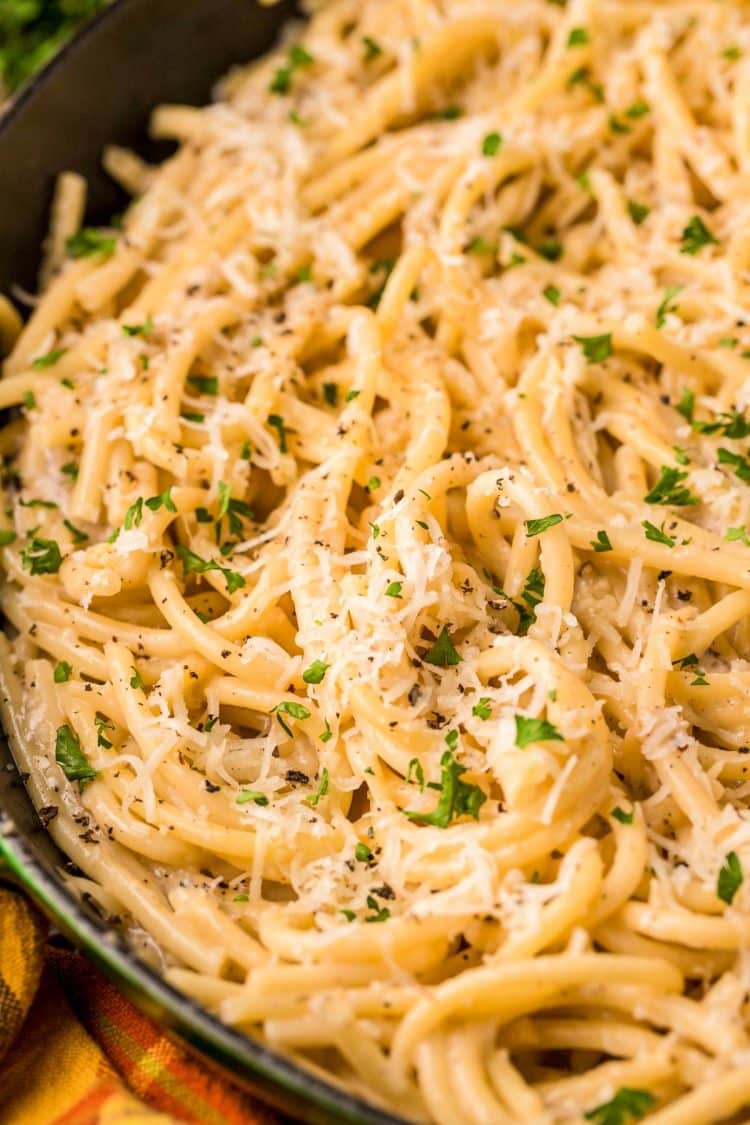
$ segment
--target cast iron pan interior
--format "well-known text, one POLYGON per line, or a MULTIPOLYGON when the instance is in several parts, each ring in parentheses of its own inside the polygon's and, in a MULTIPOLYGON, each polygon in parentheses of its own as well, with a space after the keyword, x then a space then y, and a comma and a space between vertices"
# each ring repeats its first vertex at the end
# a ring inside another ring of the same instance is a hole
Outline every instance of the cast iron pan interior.
MULTIPOLYGON (((33 292, 55 175, 70 168, 86 175, 90 188, 89 223, 104 222, 125 200, 100 169, 100 152, 108 141, 133 147, 150 159, 162 158, 169 150, 148 142, 145 131, 150 109, 159 102, 206 103, 214 82, 232 65, 262 53, 275 41, 282 23, 295 11, 291 0, 269 9, 251 0, 118 0, 93 21, 22 93, 0 122, 0 291, 7 292, 14 283, 33 292)), ((0 872, 21 883, 55 921, 100 966, 137 1005, 274 1105, 298 1119, 321 1125, 335 1121, 398 1125, 396 1118, 375 1109, 310 1074, 259 1043, 228 1028, 171 987, 127 949, 122 940, 91 910, 66 890, 59 873, 65 860, 38 820, 13 761, 7 741, 0 734, 0 872)))

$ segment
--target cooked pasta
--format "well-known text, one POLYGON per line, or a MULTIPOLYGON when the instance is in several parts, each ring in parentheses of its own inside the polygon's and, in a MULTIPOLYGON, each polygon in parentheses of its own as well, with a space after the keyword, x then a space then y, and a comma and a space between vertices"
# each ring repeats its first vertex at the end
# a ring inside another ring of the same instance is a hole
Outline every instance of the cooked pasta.
POLYGON ((58 191, 45 288, 24 328, 0 299, 0 339, 8 341, 0 405, 20 408, 2 433, 6 495, 1 531, 6 629, 1 665, 4 722, 41 819, 78 870, 68 877, 181 989, 233 1024, 408 1120, 454 1125, 648 1121, 685 1125, 745 1119, 750 1102, 750 424, 750 5, 729 0, 336 0, 320 2, 271 55, 227 76, 210 108, 160 107, 152 131, 180 145, 160 169, 113 147, 105 166, 136 197, 119 225, 80 230, 81 180, 69 176, 58 191))

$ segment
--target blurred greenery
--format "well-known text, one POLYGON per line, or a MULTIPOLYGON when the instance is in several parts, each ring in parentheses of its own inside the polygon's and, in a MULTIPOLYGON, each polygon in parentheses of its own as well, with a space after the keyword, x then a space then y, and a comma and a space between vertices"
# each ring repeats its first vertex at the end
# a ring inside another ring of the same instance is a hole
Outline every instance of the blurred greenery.
POLYGON ((11 93, 52 56, 80 23, 101 8, 109 0, 0 0, 0 95, 11 93))

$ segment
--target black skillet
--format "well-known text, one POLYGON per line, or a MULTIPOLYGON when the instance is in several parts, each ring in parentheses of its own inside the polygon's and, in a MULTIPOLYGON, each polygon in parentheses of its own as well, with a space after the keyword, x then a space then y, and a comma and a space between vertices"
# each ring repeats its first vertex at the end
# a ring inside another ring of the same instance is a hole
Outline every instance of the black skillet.
MULTIPOLYGON (((165 157, 169 150, 148 141, 145 130, 151 108, 160 102, 206 103, 216 80, 232 65, 260 54, 274 43, 282 24, 295 10, 291 0, 269 9, 251 0, 117 0, 89 25, 25 89, 0 121, 0 293, 17 284, 33 292, 54 179, 61 170, 73 169, 86 176, 90 189, 89 221, 96 224, 120 209, 125 199, 100 169, 100 153, 107 142, 134 147, 150 159, 165 157)), ((134 1003, 187 1044, 294 1119, 321 1125, 336 1121, 396 1125, 399 1121, 312 1075, 279 1054, 229 1028, 167 984, 128 949, 124 941, 66 889, 59 875, 65 858, 42 828, 16 769, 7 741, 0 733, 0 876, 20 883, 55 922, 103 970, 134 1003)))

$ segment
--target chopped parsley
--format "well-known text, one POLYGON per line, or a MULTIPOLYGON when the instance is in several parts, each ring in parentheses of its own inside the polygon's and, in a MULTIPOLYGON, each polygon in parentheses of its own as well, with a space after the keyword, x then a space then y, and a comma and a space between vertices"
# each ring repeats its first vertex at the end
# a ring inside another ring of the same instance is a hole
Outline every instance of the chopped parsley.
POLYGON ((516 714, 515 719, 516 732, 515 737, 515 745, 520 748, 524 748, 533 743, 545 741, 564 741, 564 737, 555 726, 546 720, 528 717, 516 714))
POLYGON ((553 514, 546 517, 536 519, 526 520, 525 523, 526 534, 529 538, 534 537, 542 533, 551 527, 560 524, 564 518, 561 514, 553 514))
POLYGON ((598 530, 595 540, 591 541, 591 546, 596 553, 603 553, 612 551, 612 545, 606 530, 598 530))
POLYGON ((287 715, 293 718, 303 720, 311 717, 311 713, 307 707, 302 704, 292 701, 287 700, 279 703, 272 710, 282 728, 289 737, 293 737, 291 729, 282 716, 287 715))
POLYGON ((335 407, 338 401, 338 384, 334 382, 327 382, 323 384, 323 393, 324 401, 329 405, 335 407))
POLYGON ((668 313, 677 313, 677 305, 672 304, 677 296, 686 287, 682 285, 670 285, 665 291, 662 301, 657 310, 657 316, 656 323, 658 328, 663 328, 667 322, 668 313))
POLYGON ((267 424, 277 430, 279 451, 283 454, 288 453, 287 440, 287 433, 285 423, 283 417, 277 414, 273 413, 268 415, 267 420, 267 424))
POLYGON ((372 913, 364 918, 365 923, 378 923, 385 922, 390 916, 390 910, 386 907, 381 907, 373 895, 366 896, 366 904, 368 908, 372 913))
POLYGON ((244 577, 240 574, 223 567, 215 560, 206 560, 181 544, 176 544, 176 550, 182 562, 186 574, 193 573, 204 573, 215 570, 221 572, 225 579, 228 593, 232 594, 246 585, 244 577))
POLYGON ((381 479, 377 476, 372 476, 367 482, 365 486, 366 490, 370 492, 374 491, 381 487, 381 479))
POLYGON ((612 817, 622 824, 632 824, 634 819, 634 815, 633 811, 627 812, 618 806, 613 809, 611 813, 612 817))
POLYGON ((400 581, 394 581, 388 585, 385 591, 385 596, 400 599, 402 598, 402 587, 403 583, 400 581))
POLYGON ((694 413, 695 401, 695 395, 692 390, 685 388, 682 393, 680 401, 674 409, 679 413, 692 425, 694 413))
POLYGON ((315 660, 303 673, 302 679, 306 684, 315 685, 320 684, 324 678, 329 666, 328 664, 320 660, 315 660))
POLYGON ((363 862, 368 863, 372 861, 373 857, 373 852, 366 843, 358 842, 355 847, 355 859, 359 862, 363 862))
POLYGON ((57 508, 59 506, 54 502, 45 500, 38 498, 33 498, 29 500, 19 499, 19 506, 30 509, 41 509, 52 510, 57 508))
POLYGON ((187 376, 187 381, 200 393, 214 396, 218 395, 219 385, 217 376, 208 376, 195 374, 187 376))
POLYGON ((448 629, 444 626, 435 642, 423 656, 423 660, 430 664, 441 667, 454 666, 460 663, 462 659, 452 643, 448 629))
POLYGON ((144 337, 150 335, 154 328, 153 318, 149 316, 142 324, 123 325, 122 330, 123 334, 128 337, 144 337))
POLYGON ((23 407, 27 410, 32 410, 36 408, 37 404, 35 394, 31 391, 25 391, 22 400, 23 407))
POLYGON ((186 421, 199 424, 205 422, 205 414, 200 412, 188 411, 181 411, 180 417, 186 421))
POLYGON ((746 482, 750 481, 750 460, 739 454, 733 453, 725 448, 721 447, 718 450, 718 460, 719 464, 731 466, 736 476, 740 479, 746 482))
POLYGON ((56 541, 34 536, 23 550, 21 555, 23 567, 29 571, 31 575, 53 574, 58 572, 62 563, 62 557, 59 546, 56 541))
POLYGON ((666 546, 672 549, 676 544, 676 540, 665 533, 663 529, 664 523, 660 528, 649 522, 644 520, 641 525, 644 529, 645 535, 647 539, 666 546))
POLYGON ((659 478, 644 498, 645 502, 652 505, 656 504, 678 506, 689 506, 699 504, 698 500, 682 483, 688 476, 688 472, 671 467, 662 466, 659 478))
POLYGON ((131 669, 132 673, 129 683, 131 688, 135 690, 136 689, 145 690, 145 685, 137 669, 133 666, 131 669))
POLYGON ((286 95, 290 91, 294 74, 299 69, 309 67, 314 63, 314 57, 300 44, 295 44, 290 47, 287 54, 287 63, 277 68, 272 78, 269 88, 270 92, 281 95, 286 95))
POLYGON ((631 219, 635 225, 641 225, 650 214, 651 208, 648 206, 635 200, 629 199, 627 202, 628 211, 631 219))
POLYGON ((51 351, 35 359, 32 364, 32 368, 37 371, 44 370, 56 364, 66 353, 67 349, 63 348, 59 348, 51 351))
POLYGON ((472 708, 472 715, 484 721, 491 719, 491 701, 489 697, 481 697, 478 701, 472 708))
POLYGON ((483 140, 481 148, 482 154, 488 157, 494 157, 499 151, 503 142, 502 134, 495 131, 486 135, 483 140))
POLYGON ((733 851, 728 853, 718 875, 717 884, 717 896, 724 902, 731 905, 744 879, 742 867, 739 858, 736 853, 733 851))
POLYGON ((699 215, 694 215, 689 221, 683 230, 681 238, 682 242, 681 253, 689 255, 695 255, 704 247, 711 244, 718 245, 718 241, 714 236, 699 215))
POLYGON ((6 546, 15 542, 17 535, 15 531, 11 529, 0 529, 0 546, 6 546))
POLYGON ((590 40, 588 32, 585 27, 576 27, 571 29, 567 41, 567 46, 570 48, 589 44, 590 40))
POLYGON ((637 101, 624 110, 625 115, 634 121, 646 115, 650 112, 650 108, 649 104, 643 101, 637 101))
POLYGON ((72 480, 76 480, 79 473, 79 468, 77 462, 71 461, 61 466, 61 472, 66 475, 70 476, 72 480))
POLYGON ((134 503, 130 505, 125 514, 123 524, 124 530, 130 530, 139 527, 142 521, 143 515, 143 506, 144 502, 143 497, 138 497, 134 503))
POLYGON ((98 775, 98 771, 92 767, 82 750, 78 736, 67 723, 57 729, 55 748, 55 760, 61 767, 68 781, 77 781, 81 782, 81 788, 98 775))
POLYGON ((750 546, 750 539, 747 532, 744 524, 737 527, 729 527, 724 537, 726 542, 738 541, 742 542, 745 546, 750 546))
POLYGON ((691 422, 694 431, 708 435, 719 434, 734 440, 742 439, 750 435, 750 424, 745 417, 744 412, 720 412, 714 421, 709 422, 697 420, 691 422))
POLYGON ((561 299, 561 292, 555 285, 548 285, 543 291, 543 296, 549 303, 555 307, 558 307, 561 299))
POLYGON ((60 661, 55 665, 53 676, 55 683, 63 683, 69 681, 73 672, 72 666, 67 661, 60 661))
POLYGON ((107 730, 115 730, 114 725, 108 721, 107 717, 97 712, 94 718, 94 724, 97 729, 97 745, 107 749, 111 749, 113 744, 104 733, 107 730))
POLYGON ((422 813, 403 809, 405 815, 411 820, 445 829, 453 820, 467 814, 475 820, 479 820, 479 811, 487 798, 481 787, 464 782, 461 778, 468 768, 456 760, 453 748, 448 748, 441 757, 441 771, 440 796, 436 807, 431 813, 422 813))
POLYGON ((261 792, 252 790, 242 790, 236 795, 235 802, 238 805, 243 805, 252 802, 262 807, 269 805, 269 798, 261 792))
POLYGON ((591 337, 575 336, 572 338, 582 346, 583 353, 588 362, 593 363, 603 362, 613 354, 612 337, 611 333, 591 337))
POLYGON ((405 781, 411 783, 412 774, 413 772, 421 791, 424 791, 425 785, 425 777, 422 765, 417 758, 413 758, 409 761, 405 781))
POLYGON ((171 486, 161 494, 148 498, 145 502, 146 506, 150 511, 154 512, 158 511, 161 507, 172 513, 177 513, 177 508, 171 496, 171 486))
POLYGON ((66 240, 66 251, 71 258, 78 259, 90 256, 100 255, 104 257, 110 257, 116 248, 116 238, 94 228, 83 228, 66 240))
POLYGON ((382 47, 375 39, 368 35, 362 37, 363 49, 363 57, 365 62, 369 62, 382 55, 383 51, 382 47))
POLYGON ((329 791, 329 773, 328 769, 324 767, 321 773, 321 779, 317 791, 310 798, 310 805, 316 808, 320 801, 329 791))
POLYGON ((354 400, 360 396, 361 391, 357 389, 350 389, 347 393, 344 400, 348 403, 354 400))
POLYGON ((609 114, 608 122, 611 132, 617 135, 628 135, 631 131, 630 127, 625 123, 619 120, 615 114, 609 114))
POLYGON ((641 1119, 655 1102, 655 1098, 649 1091, 626 1087, 622 1087, 609 1102, 603 1103, 587 1111, 584 1116, 587 1120, 592 1121, 597 1125, 626 1125, 629 1121, 641 1119))
POLYGON ((66 517, 63 521, 64 526, 68 530, 72 537, 74 542, 78 544, 85 542, 89 539, 88 534, 79 529, 72 524, 66 517))

